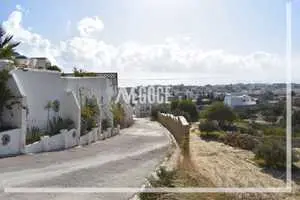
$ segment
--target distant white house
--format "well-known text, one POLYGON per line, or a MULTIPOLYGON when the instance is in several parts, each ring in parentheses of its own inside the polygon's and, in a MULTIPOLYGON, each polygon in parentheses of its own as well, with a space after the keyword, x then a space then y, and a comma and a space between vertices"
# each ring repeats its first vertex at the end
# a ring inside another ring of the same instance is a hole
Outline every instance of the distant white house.
POLYGON ((224 100, 224 104, 230 107, 235 108, 233 107, 248 106, 255 105, 256 103, 256 102, 255 98, 253 98, 247 95, 240 95, 226 94, 224 100))
POLYGON ((51 66, 51 62, 45 57, 36 57, 28 58, 24 56, 19 56, 15 58, 17 67, 31 68, 36 69, 45 69, 50 66, 51 66))

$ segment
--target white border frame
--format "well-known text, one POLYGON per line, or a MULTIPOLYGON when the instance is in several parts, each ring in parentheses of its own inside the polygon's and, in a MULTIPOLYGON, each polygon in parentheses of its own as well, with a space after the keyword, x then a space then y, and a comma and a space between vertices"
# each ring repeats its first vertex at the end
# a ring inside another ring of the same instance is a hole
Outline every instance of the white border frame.
POLYGON ((9 187, 5 187, 3 192, 10 193, 128 193, 149 192, 156 193, 160 192, 179 193, 288 193, 292 192, 292 142, 291 138, 292 130, 291 118, 292 106, 291 96, 292 76, 292 66, 291 57, 292 53, 291 42, 291 27, 292 5, 292 0, 286 0, 286 108, 286 146, 287 152, 286 164, 287 162, 286 171, 286 187, 279 187, 259 188, 251 187, 239 188, 221 187, 217 188, 201 187, 191 187, 169 188, 132 188, 124 187, 102 188, 94 187, 96 188, 87 188, 83 187, 73 188, 49 188, 43 187, 43 188, 9 187))

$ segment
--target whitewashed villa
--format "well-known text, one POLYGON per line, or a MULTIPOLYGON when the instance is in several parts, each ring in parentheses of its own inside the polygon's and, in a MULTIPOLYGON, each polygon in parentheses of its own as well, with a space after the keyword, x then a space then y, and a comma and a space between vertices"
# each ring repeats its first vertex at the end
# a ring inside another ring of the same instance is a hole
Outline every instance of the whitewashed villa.
MULTIPOLYGON (((9 105, 4 107, 1 118, 1 125, 8 128, 0 131, 0 157, 25 153, 35 153, 43 151, 47 151, 58 150, 86 144, 118 134, 120 126, 114 123, 114 119, 112 109, 112 104, 118 92, 118 78, 117 73, 99 73, 92 77, 75 77, 71 74, 65 74, 55 71, 49 71, 42 68, 30 67, 26 68, 26 61, 23 62, 23 68, 16 68, 12 62, 7 60, 0 60, 0 71, 9 67, 14 67, 10 71, 10 77, 7 83, 9 89, 13 95, 13 99, 10 100, 9 105), (82 120, 89 117, 94 120, 82 120), (27 144, 29 138, 33 143, 27 144), (88 110, 91 106, 95 110, 88 110)), ((125 113, 125 120, 126 126, 133 123, 131 107, 123 102, 122 108, 125 113)))

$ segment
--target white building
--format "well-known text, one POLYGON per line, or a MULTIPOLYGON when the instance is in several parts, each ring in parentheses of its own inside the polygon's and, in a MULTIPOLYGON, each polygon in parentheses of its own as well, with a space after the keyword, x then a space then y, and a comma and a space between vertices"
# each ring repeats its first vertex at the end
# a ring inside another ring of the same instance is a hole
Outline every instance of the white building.
POLYGON ((47 58, 43 57, 36 57, 28 58, 24 56, 18 56, 20 57, 16 57, 16 63, 17 67, 29 68, 38 69, 45 69, 50 66, 51 66, 51 63, 47 58))
MULTIPOLYGON (((63 141, 71 141, 61 136, 66 136, 70 137, 75 145, 81 144, 80 128, 81 124, 81 109, 84 104, 86 98, 95 97, 100 108, 100 116, 98 120, 99 125, 95 128, 97 129, 96 134, 100 133, 102 120, 106 119, 112 123, 113 117, 111 110, 111 106, 118 91, 117 73, 100 73, 93 77, 83 77, 61 76, 61 73, 56 71, 38 70, 29 68, 25 69, 21 68, 15 68, 10 71, 11 77, 7 83, 10 90, 16 98, 12 100, 20 103, 13 104, 11 109, 5 107, 1 117, 1 125, 9 126, 9 129, 0 132, 0 156, 19 154, 25 152, 25 138, 27 131, 33 128, 37 128, 42 131, 47 129, 47 125, 49 121, 55 114, 46 109, 48 102, 58 101, 60 106, 59 111, 59 116, 64 119, 69 119, 73 121, 75 130, 72 134, 64 135, 60 134, 53 136, 57 143, 50 143, 48 144, 60 147, 68 143, 63 141)), ((124 107, 126 122, 132 123, 132 110, 127 104, 122 107, 124 107)), ((12 61, 0 60, 0 71, 5 68, 13 65, 12 61)), ((95 140, 96 136, 92 138, 88 134, 88 141, 95 140)), ((43 145, 43 140, 37 144, 43 145)), ((44 149, 48 149, 47 144, 44 149)))
POLYGON ((224 100, 224 104, 230 107, 235 108, 233 107, 248 106, 255 105, 256 103, 255 99, 247 95, 238 95, 226 94, 224 100))

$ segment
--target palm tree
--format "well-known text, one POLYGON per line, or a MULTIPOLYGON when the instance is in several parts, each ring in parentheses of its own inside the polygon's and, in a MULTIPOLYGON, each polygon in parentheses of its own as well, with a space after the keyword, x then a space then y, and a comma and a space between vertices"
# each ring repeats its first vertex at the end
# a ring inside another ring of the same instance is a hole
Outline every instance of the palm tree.
POLYGON ((13 59, 14 56, 16 52, 15 51, 15 47, 16 47, 21 43, 19 42, 14 42, 12 41, 13 37, 13 35, 6 34, 6 32, 2 26, 0 26, 0 59, 13 59))
POLYGON ((52 107, 52 101, 48 101, 45 107, 44 108, 46 111, 47 109, 47 132, 49 130, 49 126, 50 116, 50 110, 52 107))

